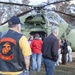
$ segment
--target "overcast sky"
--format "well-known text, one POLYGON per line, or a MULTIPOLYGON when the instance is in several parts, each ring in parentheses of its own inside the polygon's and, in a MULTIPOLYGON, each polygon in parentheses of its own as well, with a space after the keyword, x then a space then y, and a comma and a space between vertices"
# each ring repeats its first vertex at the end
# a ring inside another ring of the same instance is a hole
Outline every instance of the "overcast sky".
POLYGON ((43 2, 47 2, 47 0, 30 0, 30 4, 33 5, 35 5, 43 2))

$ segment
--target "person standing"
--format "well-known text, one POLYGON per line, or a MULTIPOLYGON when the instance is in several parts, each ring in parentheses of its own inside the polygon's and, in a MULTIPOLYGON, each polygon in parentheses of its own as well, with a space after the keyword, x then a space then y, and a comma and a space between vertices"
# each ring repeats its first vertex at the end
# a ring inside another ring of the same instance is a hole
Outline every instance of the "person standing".
POLYGON ((30 35, 29 39, 28 40, 28 41, 30 45, 33 39, 34 39, 33 35, 30 35))
POLYGON ((67 45, 68 47, 67 42, 67 41, 64 37, 62 40, 61 50, 62 56, 62 64, 65 65, 66 63, 66 55, 68 52, 67 45))
POLYGON ((60 65, 58 64, 62 62, 61 57, 62 57, 61 50, 61 38, 59 41, 59 46, 58 55, 58 59, 55 65, 57 65, 55 66, 60 65))
POLYGON ((68 62, 72 62, 72 52, 71 43, 69 43, 67 47, 68 51, 68 52, 66 56, 66 61, 68 62))
POLYGON ((23 74, 27 75, 24 73, 28 73, 30 62, 30 56, 32 53, 28 42, 26 37, 22 34, 21 33, 21 24, 20 19, 16 16, 12 16, 8 21, 8 26, 9 28, 7 32, 1 37, 0 42, 0 74, 3 75, 25 75, 23 74))
POLYGON ((39 34, 35 34, 34 40, 31 42, 32 55, 32 71, 38 70, 36 71, 39 72, 40 72, 41 67, 42 55, 41 49, 42 45, 42 40, 40 40, 40 35, 39 34))
POLYGON ((44 39, 42 47, 42 53, 44 65, 45 65, 46 75, 54 75, 55 64, 58 58, 58 52, 59 44, 59 40, 57 38, 59 31, 59 27, 55 26, 52 26, 51 29, 51 34, 44 39))

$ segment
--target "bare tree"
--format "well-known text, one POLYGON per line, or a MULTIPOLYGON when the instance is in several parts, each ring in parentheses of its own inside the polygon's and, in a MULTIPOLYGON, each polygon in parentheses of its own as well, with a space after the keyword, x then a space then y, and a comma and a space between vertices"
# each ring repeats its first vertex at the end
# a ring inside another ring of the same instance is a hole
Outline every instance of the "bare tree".
MULTIPOLYGON (((56 5, 56 9, 63 12, 67 14, 70 14, 74 16, 75 14, 75 5, 74 4, 70 4, 70 2, 65 2, 57 4, 56 5)), ((73 17, 62 14, 60 14, 61 17, 72 26, 75 26, 74 22, 75 24, 75 18, 73 18, 73 17)))
MULTIPOLYGON (((28 7, 23 6, 11 5, 4 4, 0 4, 0 15, 1 19, 0 17, 0 23, 2 23, 7 20, 13 15, 16 15, 28 10, 28 7)), ((28 4, 30 2, 27 0, 20 0, 21 2, 21 4, 28 4)), ((8 2, 13 3, 18 3, 20 1, 18 0, 8 0, 8 2)))

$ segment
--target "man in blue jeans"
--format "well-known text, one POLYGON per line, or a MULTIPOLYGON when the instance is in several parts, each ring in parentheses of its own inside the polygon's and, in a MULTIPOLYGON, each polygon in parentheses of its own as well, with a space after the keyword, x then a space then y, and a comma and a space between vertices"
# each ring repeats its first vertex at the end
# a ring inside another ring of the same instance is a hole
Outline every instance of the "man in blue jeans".
POLYGON ((42 40, 40 39, 40 35, 39 34, 35 34, 35 36, 34 41, 33 39, 31 43, 32 55, 32 71, 38 70, 36 71, 39 72, 40 72, 41 67, 42 55, 41 51, 42 45, 42 40))
POLYGON ((57 37, 59 30, 60 29, 56 26, 52 26, 51 30, 51 34, 44 39, 42 47, 42 51, 44 66, 45 64, 46 75, 54 75, 55 63, 57 61, 58 57, 58 50, 59 46, 57 37))

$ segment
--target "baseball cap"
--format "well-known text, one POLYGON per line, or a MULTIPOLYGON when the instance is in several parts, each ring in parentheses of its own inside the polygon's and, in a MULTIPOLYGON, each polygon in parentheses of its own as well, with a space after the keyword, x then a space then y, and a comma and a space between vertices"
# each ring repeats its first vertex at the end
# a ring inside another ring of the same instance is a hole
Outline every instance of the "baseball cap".
POLYGON ((17 24, 21 24, 20 19, 16 16, 12 16, 8 21, 9 26, 16 25, 17 24))

